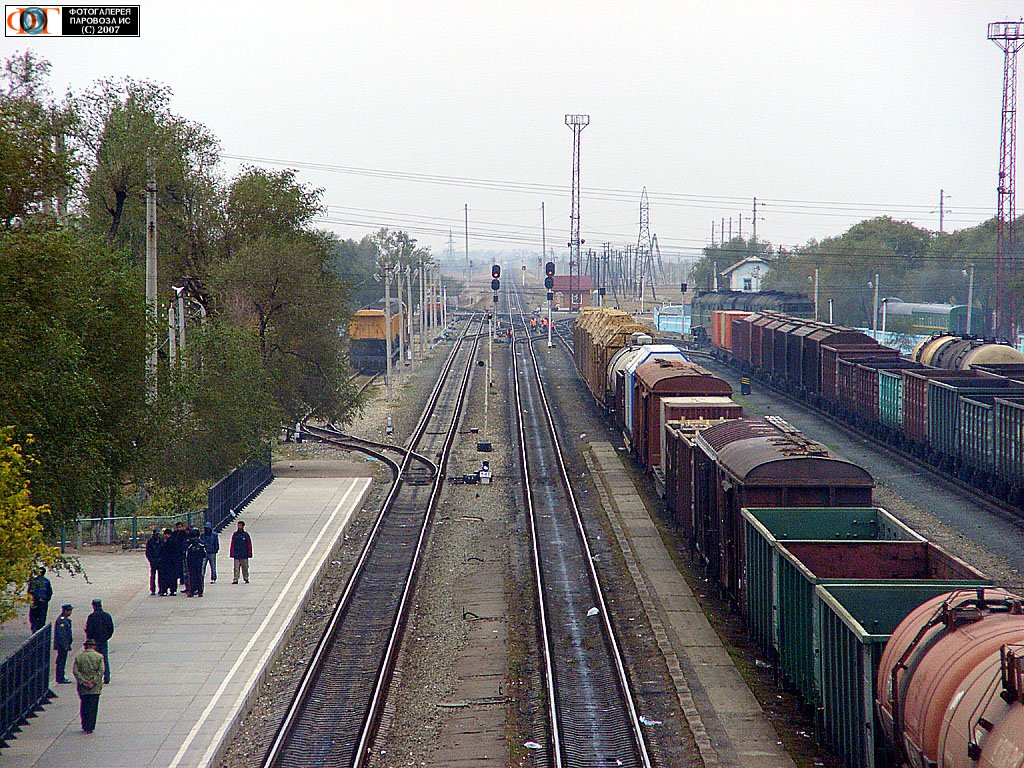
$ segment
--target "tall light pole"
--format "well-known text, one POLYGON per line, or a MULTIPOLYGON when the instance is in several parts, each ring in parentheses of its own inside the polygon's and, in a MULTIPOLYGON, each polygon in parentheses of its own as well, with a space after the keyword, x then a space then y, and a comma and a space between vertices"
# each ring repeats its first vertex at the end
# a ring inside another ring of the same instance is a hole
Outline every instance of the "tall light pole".
POLYGON ((879 276, 877 272, 874 277, 874 283, 869 283, 869 287, 873 287, 874 291, 873 306, 873 319, 872 324, 873 336, 877 342, 878 336, 878 315, 879 293, 879 276))
POLYGON ((425 355, 426 322, 425 287, 425 265, 426 261, 425 257, 421 256, 418 261, 419 281, 419 292, 420 296, 419 311, 420 333, 419 343, 421 358, 425 355))
POLYGON ((966 335, 971 335, 972 323, 973 290, 974 276, 974 266, 973 263, 969 266, 969 272, 966 270, 962 270, 962 274, 968 278, 967 308, 966 313, 966 335))
POLYGON ((386 365, 385 378, 388 403, 392 401, 392 345, 391 322, 391 298, 390 293, 391 265, 389 256, 381 251, 381 266, 385 288, 385 335, 386 365))
MULTIPOLYGON (((146 215, 146 301, 147 311, 154 322, 158 319, 157 276, 158 262, 157 247, 158 243, 156 165, 154 157, 150 153, 147 157, 146 215)), ((147 361, 148 391, 149 399, 155 399, 157 395, 157 371, 158 357, 157 346, 155 339, 147 361)))

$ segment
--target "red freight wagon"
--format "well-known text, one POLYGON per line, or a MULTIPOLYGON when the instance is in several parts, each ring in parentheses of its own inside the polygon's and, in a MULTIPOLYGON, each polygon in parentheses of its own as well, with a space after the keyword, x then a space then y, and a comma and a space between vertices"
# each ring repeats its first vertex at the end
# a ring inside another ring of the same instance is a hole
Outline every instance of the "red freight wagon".
POLYGON ((960 371, 930 368, 905 371, 903 377, 903 435, 913 443, 925 444, 928 439, 927 405, 928 401, 928 382, 933 379, 959 379, 975 377, 979 375, 972 371, 960 371))
POLYGON ((664 425, 670 422, 706 423, 743 418, 743 408, 728 396, 678 396, 661 398, 661 412, 662 438, 659 456, 654 460, 661 462, 652 466, 659 466, 663 477, 666 470, 666 464, 664 436, 664 425))
POLYGON ((801 363, 800 356, 800 347, 803 336, 815 328, 820 327, 820 323, 814 320, 800 319, 792 319, 793 327, 786 331, 784 342, 785 349, 782 356, 783 361, 781 370, 775 372, 789 383, 799 385, 801 363))
POLYGON ((815 321, 810 321, 790 333, 787 339, 787 377, 790 383, 799 388, 802 381, 803 359, 802 353, 805 339, 812 334, 828 327, 827 324, 815 321))
POLYGON ((847 359, 881 357, 899 357, 899 351, 873 343, 871 344, 839 344, 833 345, 821 344, 820 375, 820 394, 823 399, 831 403, 836 403, 838 399, 838 362, 840 358, 847 359))
POLYGON ((751 329, 750 361, 752 369, 756 369, 761 367, 764 332, 765 327, 778 320, 778 317, 773 313, 766 312, 758 319, 752 322, 751 329))
POLYGON ((774 337, 773 346, 773 355, 770 369, 775 378, 779 380, 785 379, 786 371, 787 338, 789 333, 801 326, 804 321, 796 319, 791 319, 781 325, 776 326, 772 331, 774 337))
POLYGON ((801 384, 804 390, 814 393, 822 393, 822 345, 828 345, 834 347, 841 345, 847 347, 852 345, 878 347, 877 343, 864 333, 836 326, 818 327, 805 336, 802 343, 801 384))
POLYGON ((661 360, 655 359, 641 364, 636 370, 634 396, 635 411, 633 422, 633 448, 642 465, 649 470, 660 465, 662 424, 661 415, 661 399, 665 397, 688 396, 728 396, 732 394, 732 388, 727 382, 694 363, 675 360, 661 360))
POLYGON ((774 331, 776 328, 786 324, 787 320, 776 317, 762 327, 761 332, 761 346, 759 368, 763 371, 769 372, 772 371, 775 334, 774 331))
POLYGON ((707 420, 701 419, 690 421, 667 421, 664 426, 665 449, 664 453, 665 463, 664 471, 665 477, 666 501, 672 517, 681 530, 692 551, 695 545, 694 534, 694 465, 695 447, 694 442, 698 433, 709 428, 725 422, 726 418, 707 420))
POLYGON ((741 508, 746 507, 823 507, 870 506, 874 482, 867 470, 835 456, 824 446, 810 439, 780 418, 738 420, 705 430, 697 436, 696 443, 701 450, 694 460, 695 480, 702 472, 710 475, 704 482, 705 487, 695 486, 694 523, 698 550, 711 574, 734 598, 739 599, 742 589, 744 548, 741 508))
POLYGON ((714 310, 711 314, 711 341, 714 346, 728 351, 732 351, 732 320, 739 318, 745 318, 752 314, 748 311, 736 310, 714 310))
POLYGON ((838 364, 839 391, 837 401, 841 409, 858 416, 872 423, 879 421, 879 369, 915 369, 921 365, 901 357, 883 356, 878 357, 845 359, 840 357, 838 364))
POLYGON ((751 335, 753 323, 763 316, 758 313, 742 317, 735 317, 730 321, 732 325, 732 354, 733 358, 748 366, 751 362, 751 335))

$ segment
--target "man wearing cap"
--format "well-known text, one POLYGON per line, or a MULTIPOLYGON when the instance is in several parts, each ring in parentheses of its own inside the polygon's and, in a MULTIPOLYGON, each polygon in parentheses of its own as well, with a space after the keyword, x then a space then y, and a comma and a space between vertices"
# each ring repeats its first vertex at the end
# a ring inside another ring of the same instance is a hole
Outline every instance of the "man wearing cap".
POLYGON ((54 648, 56 652, 56 682, 60 684, 67 684, 72 682, 66 678, 66 663, 68 654, 73 644, 73 637, 71 615, 73 608, 72 604, 63 604, 61 616, 54 622, 54 648))
POLYGON ((96 641, 90 638, 85 641, 83 650, 76 656, 73 667, 73 673, 77 683, 77 692, 80 698, 80 714, 82 731, 87 734, 93 733, 95 727, 98 710, 99 697, 102 691, 104 671, 104 658, 96 649, 96 641))
POLYGON ((87 619, 85 630, 86 637, 94 641, 96 651, 101 654, 104 663, 103 678, 103 683, 110 683, 110 669, 108 651, 108 642, 114 631, 114 625, 110 614, 103 611, 101 599, 94 599, 92 603, 93 611, 87 619))

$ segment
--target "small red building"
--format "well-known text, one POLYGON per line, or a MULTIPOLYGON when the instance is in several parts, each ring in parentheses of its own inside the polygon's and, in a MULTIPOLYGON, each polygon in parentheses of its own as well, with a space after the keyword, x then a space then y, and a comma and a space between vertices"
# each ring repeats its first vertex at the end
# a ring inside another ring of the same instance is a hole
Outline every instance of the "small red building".
POLYGON ((592 306, 593 281, 591 275, 555 275, 553 279, 554 309, 577 311, 582 307, 592 306))

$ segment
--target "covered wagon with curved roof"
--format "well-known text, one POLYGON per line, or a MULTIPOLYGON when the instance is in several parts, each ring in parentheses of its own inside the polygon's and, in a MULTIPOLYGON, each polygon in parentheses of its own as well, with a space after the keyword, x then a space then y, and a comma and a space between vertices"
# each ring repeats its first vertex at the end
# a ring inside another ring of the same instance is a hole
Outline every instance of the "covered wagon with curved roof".
POLYGON ((696 545, 708 569, 734 599, 742 599, 744 550, 741 508, 746 507, 833 507, 871 506, 874 480, 866 470, 836 455, 780 418, 769 417, 731 421, 703 431, 696 441, 701 450, 695 461, 694 478, 700 475, 700 488, 695 488, 695 526, 698 530, 696 545))

